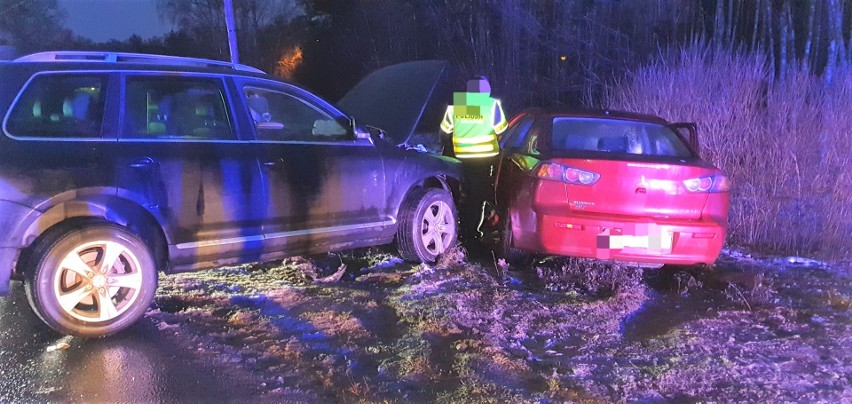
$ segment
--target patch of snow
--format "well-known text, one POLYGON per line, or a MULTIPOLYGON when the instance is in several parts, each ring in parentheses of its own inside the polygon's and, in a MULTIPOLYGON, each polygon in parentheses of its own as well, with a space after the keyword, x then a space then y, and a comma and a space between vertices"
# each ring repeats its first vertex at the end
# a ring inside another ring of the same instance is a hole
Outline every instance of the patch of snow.
POLYGON ((156 328, 161 331, 163 331, 169 329, 175 329, 180 327, 176 324, 169 324, 163 321, 161 322, 156 323, 156 328))
POLYGON ((509 275, 508 278, 508 285, 517 286, 523 286, 524 284, 525 283, 521 280, 513 276, 509 275))
POLYGON ((62 351, 66 350, 70 348, 70 346, 69 342, 67 342, 70 337, 64 337, 53 344, 48 346, 46 349, 46 352, 62 351))
POLYGON ((372 266, 372 268, 383 269, 391 268, 405 263, 406 262, 402 259, 398 257, 393 257, 393 258, 380 262, 372 266))
POLYGON ((746 258, 753 258, 752 254, 751 254, 739 249, 734 249, 726 247, 722 249, 722 253, 733 258, 743 259, 746 258))
POLYGON ((797 256, 790 256, 783 259, 784 262, 797 266, 810 267, 822 267, 827 266, 825 262, 809 258, 797 256))

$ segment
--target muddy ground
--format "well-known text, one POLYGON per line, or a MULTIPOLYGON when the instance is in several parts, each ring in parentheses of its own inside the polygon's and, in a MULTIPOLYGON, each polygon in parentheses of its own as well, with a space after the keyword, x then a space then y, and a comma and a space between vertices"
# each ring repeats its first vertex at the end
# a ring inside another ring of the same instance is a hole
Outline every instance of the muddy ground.
POLYGON ((647 270, 611 263, 541 257, 525 264, 510 266, 487 259, 467 259, 463 252, 453 252, 434 267, 407 265, 386 250, 372 249, 161 277, 155 307, 146 314, 174 344, 194 353, 190 359, 242 370, 257 381, 260 400, 372 402, 425 401, 453 402, 741 401, 849 402, 852 396, 852 268, 847 264, 828 264, 801 259, 754 257, 740 250, 726 251, 714 267, 647 270))

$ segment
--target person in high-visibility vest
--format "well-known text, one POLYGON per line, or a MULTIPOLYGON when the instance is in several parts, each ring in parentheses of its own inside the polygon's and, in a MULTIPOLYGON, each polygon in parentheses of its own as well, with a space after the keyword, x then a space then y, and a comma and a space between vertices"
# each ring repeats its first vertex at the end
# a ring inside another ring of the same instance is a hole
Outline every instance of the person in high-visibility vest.
POLYGON ((465 195, 461 202, 460 213, 462 236, 463 241, 471 241, 482 235, 480 228, 484 219, 493 215, 492 203, 494 198, 493 179, 495 158, 499 153, 498 135, 506 130, 508 124, 499 99, 491 98, 491 87, 487 79, 480 76, 467 81, 466 92, 457 92, 453 94, 453 104, 448 107, 441 124, 442 131, 452 135, 452 155, 462 160, 465 174, 465 195))
POLYGON ((453 94, 453 104, 448 107, 441 124, 441 129, 448 134, 452 134, 453 149, 455 157, 464 159, 490 157, 495 156, 500 152, 496 136, 506 130, 507 122, 500 101, 491 97, 491 87, 487 79, 481 76, 467 81, 466 92, 457 92, 453 94))

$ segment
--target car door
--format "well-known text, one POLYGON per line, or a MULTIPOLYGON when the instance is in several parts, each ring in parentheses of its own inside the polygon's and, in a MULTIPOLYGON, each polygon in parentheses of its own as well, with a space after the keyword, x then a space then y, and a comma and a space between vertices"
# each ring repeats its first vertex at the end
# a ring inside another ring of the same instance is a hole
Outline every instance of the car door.
POLYGON ((539 161, 530 156, 524 145, 529 143, 528 135, 535 122, 535 116, 528 114, 517 117, 509 124, 508 128, 501 136, 499 140, 501 152, 500 152, 495 185, 495 191, 497 196, 498 204, 505 208, 511 197, 516 195, 519 181, 539 161))
POLYGON ((259 157, 269 195, 269 221, 264 226, 265 236, 273 247, 291 252, 322 251, 327 245, 341 243, 354 239, 368 239, 380 228, 387 225, 387 211, 383 160, 377 148, 368 140, 354 139, 346 117, 325 102, 298 88, 281 83, 248 80, 242 83, 241 90, 249 114, 254 122, 256 138, 255 143, 263 144, 259 157))
POLYGON ((169 235, 171 261, 177 265, 202 266, 225 259, 245 262, 257 259, 263 247, 262 225, 265 220, 267 198, 256 156, 252 153, 250 144, 239 140, 226 79, 221 76, 183 73, 129 73, 124 75, 122 122, 116 159, 117 185, 126 198, 137 200, 164 222, 169 235))

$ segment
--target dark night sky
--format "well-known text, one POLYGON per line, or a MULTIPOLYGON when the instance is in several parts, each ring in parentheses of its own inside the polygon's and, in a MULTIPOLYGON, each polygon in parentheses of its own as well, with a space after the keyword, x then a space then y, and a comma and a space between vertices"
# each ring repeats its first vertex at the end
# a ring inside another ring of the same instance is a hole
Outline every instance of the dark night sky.
POLYGON ((145 38, 161 35, 171 30, 171 24, 160 19, 157 13, 155 0, 58 0, 59 5, 66 11, 65 25, 78 35, 89 38, 95 41, 106 41, 112 39, 123 40, 135 34, 145 38))

